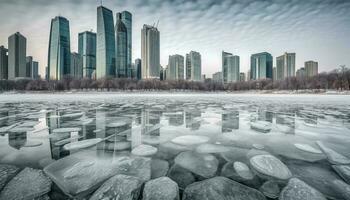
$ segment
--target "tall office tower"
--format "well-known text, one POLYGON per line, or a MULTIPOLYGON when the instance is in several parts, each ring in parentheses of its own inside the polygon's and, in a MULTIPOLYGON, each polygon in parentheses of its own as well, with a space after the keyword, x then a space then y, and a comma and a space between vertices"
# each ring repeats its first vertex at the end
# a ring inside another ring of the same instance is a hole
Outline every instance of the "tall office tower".
POLYGON ((45 68, 45 80, 49 80, 49 71, 47 65, 45 68))
POLYGON ((285 54, 280 56, 276 58, 276 67, 277 65, 276 72, 276 79, 279 80, 283 80, 284 78, 291 77, 295 76, 295 60, 296 54, 294 53, 285 53, 285 54))
POLYGON ((8 77, 8 51, 4 46, 0 46, 0 80, 6 80, 8 77))
POLYGON ((132 56, 132 15, 131 13, 127 11, 124 11, 120 13, 121 15, 121 20, 125 26, 127 30, 127 67, 128 77, 131 77, 131 72, 132 56))
POLYGON ((239 81, 243 82, 247 80, 246 79, 245 73, 241 72, 240 74, 239 81))
POLYGON ((160 67, 160 79, 161 81, 166 79, 164 79, 164 75, 166 72, 165 73, 166 69, 165 69, 161 66, 160 67))
POLYGON ((214 82, 222 83, 223 81, 222 80, 222 76, 223 78, 222 72, 217 72, 213 74, 212 78, 214 82))
POLYGON ((95 69, 96 71, 96 33, 95 33, 88 31, 84 31, 86 32, 79 33, 78 42, 78 53, 81 55, 82 59, 83 77, 86 78, 92 78, 92 74, 95 69))
POLYGON ((275 81, 277 80, 277 68, 275 67, 273 67, 272 78, 273 76, 272 80, 275 81))
POLYGON ((223 51, 222 54, 222 63, 223 81, 225 83, 235 82, 239 81, 240 62, 240 57, 223 51))
POLYGON ((141 80, 142 76, 141 75, 142 67, 141 63, 141 59, 137 58, 139 59, 135 59, 135 63, 136 77, 138 80, 141 80))
POLYGON ((70 74, 71 72, 70 76, 73 78, 77 79, 81 79, 83 76, 83 60, 81 55, 75 52, 74 52, 72 53, 71 54, 71 62, 70 67, 71 65, 70 74))
POLYGON ((318 62, 312 61, 309 61, 305 62, 305 72, 306 76, 310 77, 318 75, 318 62))
POLYGON ((71 57, 70 46, 70 31, 69 22, 65 17, 57 16, 51 20, 51 26, 49 43, 48 56, 48 65, 49 79, 54 80, 61 80, 66 76, 70 76, 70 64, 71 60, 70 55, 71 57))
POLYGON ((265 79, 269 78, 272 79, 272 72, 273 60, 272 55, 266 52, 263 52, 261 53, 251 55, 251 63, 250 74, 251 80, 265 79))
POLYGON ((201 81, 201 56, 199 52, 192 51, 188 54, 186 54, 186 78, 187 80, 196 81, 201 81))
POLYGON ((32 78, 33 61, 33 57, 31 56, 27 56, 26 59, 26 77, 31 78, 32 78))
POLYGON ((226 58, 227 56, 231 56, 234 54, 230 53, 227 53, 229 52, 222 51, 222 77, 223 75, 222 80, 225 83, 227 83, 228 69, 228 63, 226 58))
POLYGON ((246 76, 247 81, 250 81, 251 79, 251 73, 249 69, 247 72, 247 78, 246 76))
POLYGON ((122 78, 132 77, 131 76, 131 65, 128 65, 127 60, 128 62, 127 52, 128 48, 127 43, 128 40, 127 35, 127 29, 125 25, 122 21, 122 15, 121 13, 117 13, 116 18, 116 24, 115 28, 116 34, 116 73, 117 77, 122 78))
POLYGON ((184 78, 184 57, 180 55, 176 54, 177 55, 173 55, 169 56, 168 67, 167 80, 183 80, 184 78))
POLYGON ((8 79, 22 78, 26 77, 26 38, 18 32, 9 37, 8 40, 8 79))
POLYGON ((300 77, 305 77, 306 74, 305 69, 304 67, 301 68, 296 71, 296 76, 302 78, 300 77))
POLYGON ((97 9, 97 39, 96 62, 96 78, 114 77, 116 72, 115 71, 115 35, 114 26, 113 15, 112 11, 100 5, 97 9))
POLYGON ((35 61, 33 61, 31 73, 31 78, 34 79, 39 79, 39 62, 35 61))
POLYGON ((141 32, 141 49, 142 71, 142 79, 159 79, 160 61, 160 34, 157 28, 153 26, 145 25, 144 25, 141 32))

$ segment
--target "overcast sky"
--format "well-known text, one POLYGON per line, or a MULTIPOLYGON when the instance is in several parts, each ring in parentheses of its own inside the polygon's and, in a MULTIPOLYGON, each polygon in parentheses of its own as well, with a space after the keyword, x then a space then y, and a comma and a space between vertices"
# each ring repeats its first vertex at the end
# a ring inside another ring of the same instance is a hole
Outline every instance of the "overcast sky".
MULTIPOLYGON (((310 60, 319 61, 319 71, 328 71, 344 64, 350 67, 350 0, 103 0, 103 5, 114 11, 114 18, 116 12, 127 10, 133 14, 133 60, 141 55, 140 48, 141 44, 140 37, 143 24, 154 24, 159 20, 158 28, 160 32, 161 52, 161 65, 166 66, 170 54, 179 54, 183 55, 192 50, 200 52, 202 56, 202 72, 211 78, 211 74, 221 70, 221 51, 224 50, 240 56, 241 60, 241 71, 245 72, 249 69, 250 54, 266 51, 273 55, 275 64, 275 57, 281 55, 285 52, 296 52, 296 69, 303 66, 305 61, 310 60)), ((40 72, 43 76, 47 62, 47 53, 51 18, 60 15, 65 17, 70 21, 71 51, 77 51, 78 41, 78 33, 87 30, 96 30, 96 7, 101 4, 99 0, 0 0, 0 45, 7 45, 8 36, 18 31, 27 37, 27 55, 32 55, 34 59, 39 61, 40 72)))

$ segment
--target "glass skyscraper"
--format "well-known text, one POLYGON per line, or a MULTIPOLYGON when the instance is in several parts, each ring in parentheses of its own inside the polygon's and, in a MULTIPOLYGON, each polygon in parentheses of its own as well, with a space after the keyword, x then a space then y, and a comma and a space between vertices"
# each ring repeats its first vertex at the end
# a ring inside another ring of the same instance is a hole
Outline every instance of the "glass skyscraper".
POLYGON ((251 80, 265 79, 269 78, 272 79, 273 58, 272 58, 271 54, 270 54, 266 52, 264 52, 260 53, 251 55, 251 59, 250 76, 251 80))
POLYGON ((192 51, 188 54, 186 54, 186 78, 187 80, 196 81, 201 81, 201 56, 199 52, 192 51))
POLYGON ((70 76, 70 64, 71 60, 70 55, 71 57, 70 46, 70 31, 69 22, 66 18, 59 16, 56 17, 51 20, 51 26, 49 43, 48 58, 48 67, 49 79, 54 80, 61 80, 66 76, 70 76))
POLYGON ((3 80, 8 78, 8 51, 4 46, 0 46, 0 80, 3 80))
POLYGON ((142 68, 141 65, 141 59, 137 58, 139 59, 135 59, 135 63, 136 77, 138 80, 141 80, 141 76, 142 78, 141 73, 142 68))
POLYGON ((113 12, 110 10, 100 5, 97 9, 97 37, 96 42, 97 46, 96 47, 96 78, 114 77, 115 75, 115 34, 114 27, 113 12))
POLYGON ((83 75, 84 78, 92 78, 92 74, 95 69, 96 71, 96 33, 95 33, 88 31, 84 31, 86 32, 79 33, 78 46, 78 52, 81 56, 82 61, 83 75))
POLYGON ((80 54, 75 52, 74 52, 72 53, 71 54, 71 63, 70 76, 73 78, 77 79, 81 79, 83 76, 82 58, 80 54))
POLYGON ((285 54, 280 56, 276 58, 276 80, 283 80, 284 78, 291 77, 295 76, 295 60, 296 54, 294 53, 285 53, 285 54))
POLYGON ((129 78, 132 77, 132 71, 131 73, 132 63, 132 15, 131 13, 127 11, 123 11, 122 13, 121 11, 121 20, 125 26, 127 30, 127 75, 129 78))
POLYGON ((144 25, 142 30, 141 33, 141 49, 142 71, 142 78, 145 79, 159 79, 160 73, 160 34, 157 28, 153 26, 148 25, 144 25))
POLYGON ((168 67, 166 74, 167 72, 167 80, 183 80, 184 78, 184 57, 176 54, 177 55, 173 55, 169 56, 168 67))
POLYGON ((8 79, 22 78, 26 77, 26 38, 18 32, 9 37, 8 40, 8 79))
POLYGON ((131 64, 129 67, 127 61, 128 57, 127 56, 127 52, 128 48, 127 43, 128 38, 127 37, 127 29, 125 25, 122 20, 122 14, 117 12, 116 17, 116 24, 115 28, 116 34, 116 73, 117 77, 122 78, 132 77, 131 76, 130 71, 131 73, 131 64))
POLYGON ((222 55, 222 68, 223 82, 225 83, 236 82, 240 80, 239 78, 240 74, 240 57, 231 53, 225 52, 223 50, 222 55))

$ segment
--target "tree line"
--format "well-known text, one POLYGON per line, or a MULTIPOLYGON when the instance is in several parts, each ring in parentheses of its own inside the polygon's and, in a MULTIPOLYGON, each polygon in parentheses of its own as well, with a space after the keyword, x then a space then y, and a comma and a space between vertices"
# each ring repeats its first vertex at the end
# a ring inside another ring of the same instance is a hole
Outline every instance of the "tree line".
POLYGON ((123 90, 127 91, 138 90, 159 90, 157 91, 176 90, 203 91, 236 91, 259 90, 310 90, 350 90, 350 69, 348 69, 343 65, 336 70, 326 73, 321 73, 312 77, 290 77, 283 80, 274 81, 270 79, 254 80, 244 81, 225 84, 208 79, 202 82, 197 82, 182 80, 175 81, 145 80, 111 78, 107 78, 95 80, 91 79, 75 79, 68 77, 58 81, 51 80, 49 81, 40 79, 36 80, 23 79, 21 80, 0 80, 0 91, 7 91, 15 90, 20 91, 56 91, 79 90, 93 90, 97 91, 101 90, 108 91, 123 90))

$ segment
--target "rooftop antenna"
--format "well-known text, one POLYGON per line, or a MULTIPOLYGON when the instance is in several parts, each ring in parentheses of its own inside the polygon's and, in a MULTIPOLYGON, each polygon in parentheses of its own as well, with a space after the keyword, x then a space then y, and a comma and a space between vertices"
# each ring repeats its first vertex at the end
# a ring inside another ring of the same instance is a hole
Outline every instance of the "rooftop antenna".
POLYGON ((159 18, 156 25, 156 28, 158 28, 159 20, 159 18))
POLYGON ((102 7, 103 3, 103 0, 100 0, 100 4, 102 7))

